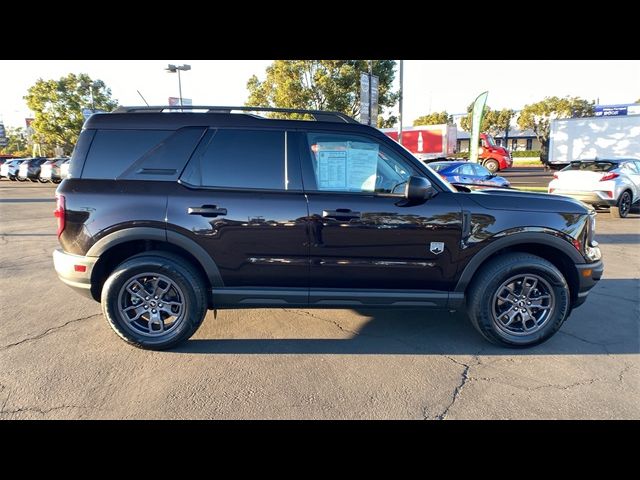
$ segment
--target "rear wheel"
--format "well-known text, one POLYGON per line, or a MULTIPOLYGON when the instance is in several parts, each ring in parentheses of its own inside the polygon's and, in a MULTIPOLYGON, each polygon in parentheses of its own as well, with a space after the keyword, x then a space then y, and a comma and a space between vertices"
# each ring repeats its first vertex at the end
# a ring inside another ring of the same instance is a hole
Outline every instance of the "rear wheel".
POLYGON ((492 173, 499 171, 499 164, 496 160, 492 159, 488 159, 484 164, 485 167, 492 173))
POLYGON ((102 291, 101 301, 103 312, 113 330, 128 343, 144 349, 160 350, 170 348, 191 337, 203 321, 207 310, 206 286, 197 271, 187 262, 176 256, 159 252, 147 252, 133 257, 120 264, 106 281, 102 291))
POLYGON ((49 181, 49 180, 41 178, 38 178, 38 181, 41 183, 48 183, 49 181))
POLYGON ((616 205, 610 208, 610 213, 613 217, 618 218, 624 218, 628 215, 631 208, 631 193, 627 190, 622 193, 616 205))
POLYGON ((485 338, 493 343, 511 347, 524 347, 531 346, 544 342, 558 330, 570 312, 570 298, 568 285, 562 274, 553 264, 542 258, 530 254, 512 253, 499 256, 487 263, 475 277, 468 291, 467 301, 469 314, 472 324, 485 338))

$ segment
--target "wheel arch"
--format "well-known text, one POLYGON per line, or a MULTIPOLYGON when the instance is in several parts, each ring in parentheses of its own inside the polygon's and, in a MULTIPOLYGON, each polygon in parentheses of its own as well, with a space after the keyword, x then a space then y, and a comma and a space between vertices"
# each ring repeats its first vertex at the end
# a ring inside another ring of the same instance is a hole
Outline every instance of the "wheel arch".
POLYGON ((557 267, 566 279, 570 290, 572 303, 577 299, 579 284, 578 272, 575 265, 585 263, 584 259, 576 249, 568 242, 550 234, 538 232, 530 232, 510 235, 494 241, 476 254, 464 269, 454 289, 458 295, 465 293, 475 276, 487 262, 499 256, 507 253, 520 252, 536 255, 549 261, 557 267))
POLYGON ((118 264, 137 254, 149 251, 165 251, 179 256, 194 266, 206 281, 209 292, 214 287, 224 286, 219 269, 209 254, 193 240, 179 233, 162 229, 147 227, 133 227, 114 232, 105 236, 93 245, 87 253, 87 256, 99 257, 92 271, 91 288, 92 297, 100 302, 101 291, 105 281, 118 264))

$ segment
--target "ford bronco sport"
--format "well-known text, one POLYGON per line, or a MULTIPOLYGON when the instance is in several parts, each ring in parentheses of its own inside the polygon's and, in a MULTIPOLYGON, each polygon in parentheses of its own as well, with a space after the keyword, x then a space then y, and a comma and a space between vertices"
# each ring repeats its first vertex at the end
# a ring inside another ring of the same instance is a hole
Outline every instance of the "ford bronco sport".
POLYGON ((85 123, 72 157, 69 175, 56 190, 59 248, 52 257, 61 281, 101 303, 104 314, 114 331, 127 342, 146 349, 167 349, 189 338, 198 329, 208 309, 268 307, 324 308, 377 307, 432 307, 453 310, 465 308, 475 328, 489 341, 511 347, 531 346, 551 338, 604 272, 600 251, 594 238, 595 212, 583 204, 569 198, 507 190, 458 191, 389 137, 340 113, 243 107, 193 107, 172 110, 168 107, 122 107, 110 114, 94 114, 85 123), (251 112, 299 113, 314 121, 268 118, 251 112))

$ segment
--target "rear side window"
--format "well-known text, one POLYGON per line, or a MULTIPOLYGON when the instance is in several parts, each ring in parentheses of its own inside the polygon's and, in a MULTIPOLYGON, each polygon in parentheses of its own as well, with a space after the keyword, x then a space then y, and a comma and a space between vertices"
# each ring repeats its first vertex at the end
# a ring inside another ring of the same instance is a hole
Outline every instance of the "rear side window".
POLYGON ((269 130, 226 130, 222 129, 213 133, 207 146, 193 158, 183 174, 183 179, 186 183, 197 186, 228 188, 285 190, 285 132, 269 130))
POLYGON ((174 132, 163 130, 98 130, 95 135, 82 172, 82 178, 101 179, 115 179, 142 156, 174 132))

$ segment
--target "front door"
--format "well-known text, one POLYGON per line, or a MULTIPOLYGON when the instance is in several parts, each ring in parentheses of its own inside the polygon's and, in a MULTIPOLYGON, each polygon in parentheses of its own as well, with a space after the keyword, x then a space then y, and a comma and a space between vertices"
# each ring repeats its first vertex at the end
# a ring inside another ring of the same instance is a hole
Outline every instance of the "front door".
POLYGON ((410 162, 374 137, 359 135, 314 132, 306 134, 307 138, 302 148, 303 175, 309 210, 311 271, 310 276, 311 304, 314 298, 314 291, 324 291, 316 296, 324 299, 330 289, 355 289, 380 290, 380 295, 403 291, 447 291, 452 287, 461 233, 461 209, 453 192, 441 192, 422 204, 409 205, 402 196, 407 179, 412 175, 424 175, 410 162))

